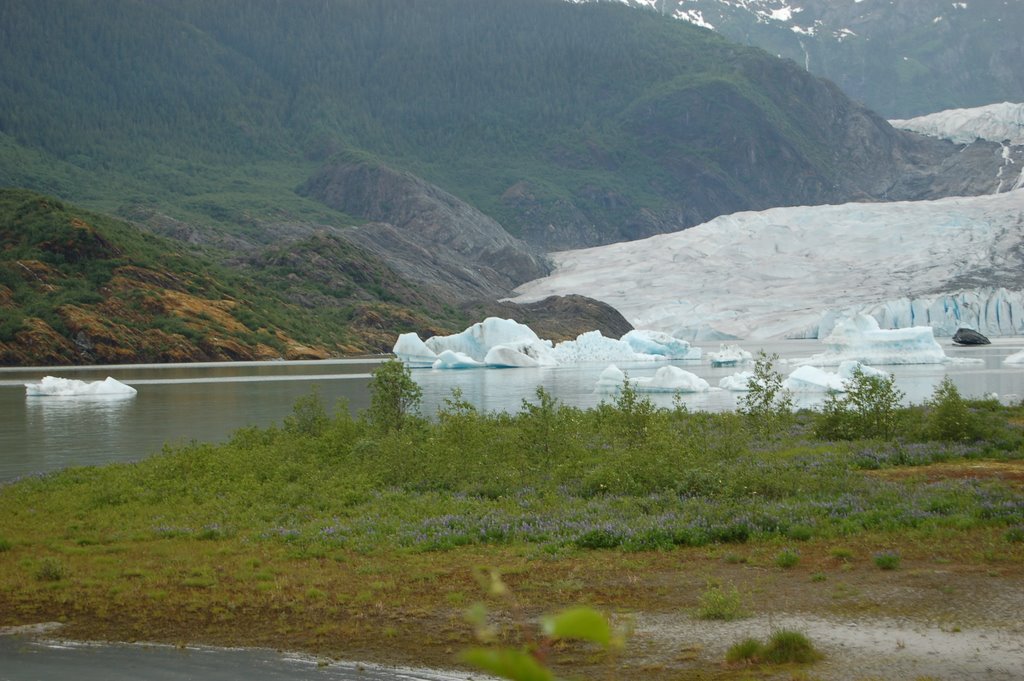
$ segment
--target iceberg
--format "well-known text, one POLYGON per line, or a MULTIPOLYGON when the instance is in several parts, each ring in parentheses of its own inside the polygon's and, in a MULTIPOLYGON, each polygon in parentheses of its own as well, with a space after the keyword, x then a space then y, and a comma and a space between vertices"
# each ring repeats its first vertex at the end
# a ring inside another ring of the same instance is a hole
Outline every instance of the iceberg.
POLYGON ((745 371, 721 378, 719 382, 719 388, 730 391, 737 392, 744 392, 749 391, 749 384, 754 378, 753 372, 745 371))
POLYGON ((434 336, 423 342, 416 333, 401 334, 394 345, 393 354, 410 367, 432 367, 436 369, 446 369, 482 367, 501 368, 526 367, 546 367, 585 362, 626 362, 701 359, 701 349, 691 346, 689 342, 666 333, 646 330, 632 330, 620 339, 606 338, 597 330, 580 334, 576 339, 554 344, 549 340, 539 338, 532 329, 513 320, 492 317, 473 325, 462 332, 446 336, 434 336))
POLYGON ((25 383, 26 396, 86 397, 99 396, 109 397, 114 396, 126 397, 136 395, 136 389, 109 376, 103 381, 86 382, 79 380, 50 376, 46 376, 38 383, 25 383))
POLYGON ((753 357, 752 353, 744 350, 737 345, 729 345, 722 343, 718 353, 709 353, 712 367, 731 367, 751 361, 753 357))
POLYGON ((483 321, 474 324, 462 332, 447 336, 433 336, 424 342, 425 346, 438 355, 447 350, 462 353, 482 363, 488 351, 493 347, 501 345, 514 345, 521 348, 537 346, 537 351, 549 350, 551 346, 550 341, 543 341, 527 326, 510 319, 503 319, 490 316, 483 321))
POLYGON ((871 316, 862 314, 838 320, 830 335, 824 341, 828 347, 825 352, 814 355, 799 363, 823 366, 836 366, 848 361, 856 361, 865 364, 936 364, 948 362, 948 358, 934 337, 933 328, 925 326, 896 329, 881 329, 877 321, 871 316))
POLYGON ((467 354, 461 352, 449 350, 443 350, 431 366, 436 369, 462 369, 483 367, 485 364, 474 359, 467 354))
POLYGON ((783 382, 783 388, 795 393, 806 392, 846 392, 846 381, 837 373, 828 372, 820 368, 808 365, 799 367, 792 372, 783 382))
MULTIPOLYGON (((707 392, 710 388, 708 382, 692 373, 677 367, 669 365, 660 367, 652 377, 629 378, 630 385, 638 392, 664 393, 669 392, 707 392)), ((597 382, 597 390, 605 392, 620 390, 626 377, 624 373, 614 365, 610 365, 601 374, 597 382)))
POLYGON ((701 356, 701 349, 692 347, 688 341, 677 338, 667 333, 649 330, 635 330, 626 333, 620 339, 628 344, 635 352, 640 354, 661 356, 667 359, 690 359, 699 360, 701 356))
POLYGON ((1003 361, 1007 364, 1024 364, 1024 350, 1012 354, 1006 357, 1003 361))
POLYGON ((398 338, 393 349, 394 354, 410 367, 430 367, 437 359, 437 354, 422 341, 416 333, 411 332, 402 334, 398 338))

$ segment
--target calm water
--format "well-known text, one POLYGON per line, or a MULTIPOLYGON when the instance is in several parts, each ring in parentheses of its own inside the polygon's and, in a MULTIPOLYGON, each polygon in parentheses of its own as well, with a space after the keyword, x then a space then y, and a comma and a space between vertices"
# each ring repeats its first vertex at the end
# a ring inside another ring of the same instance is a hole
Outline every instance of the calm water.
MULTIPOLYGON (((222 441, 241 426, 279 423, 291 410, 294 401, 316 389, 329 408, 344 399, 355 413, 368 407, 367 382, 380 359, 311 362, 275 362, 63 368, 0 369, 0 481, 74 465, 89 465, 139 459, 160 451, 165 443, 178 444, 194 441, 222 441), (114 377, 137 388, 138 395, 124 399, 92 398, 26 397, 23 384, 40 380, 45 374, 90 381, 114 377)), ((424 413, 432 415, 456 387, 481 410, 519 410, 524 399, 532 399, 539 385, 565 403, 583 407, 594 406, 607 397, 592 390, 604 363, 559 368, 449 371, 413 370, 413 377, 424 387, 424 413)), ((981 358, 984 363, 885 367, 894 372, 899 386, 913 403, 925 400, 943 376, 949 374, 965 395, 997 394, 1008 400, 1024 394, 1024 368, 1002 365, 1003 357, 1024 348, 1024 339, 999 339, 990 346, 965 349, 947 344, 947 356, 981 358)), ((715 391, 682 397, 690 409, 723 410, 736 408, 737 393, 715 391)), ((786 358, 806 357, 822 349, 817 341, 790 341, 763 344, 764 349, 786 358)), ((736 372, 734 368, 712 368, 706 361, 678 363, 716 386, 720 378, 736 372)), ((622 367, 633 377, 650 376, 660 364, 645 363, 622 367)), ((820 403, 822 394, 799 395, 798 403, 806 407, 820 403)), ((672 396, 655 394, 652 398, 659 405, 672 406, 672 396)), ((755 352, 761 345, 746 345, 755 352)), ((718 349, 706 344, 705 352, 718 349)))

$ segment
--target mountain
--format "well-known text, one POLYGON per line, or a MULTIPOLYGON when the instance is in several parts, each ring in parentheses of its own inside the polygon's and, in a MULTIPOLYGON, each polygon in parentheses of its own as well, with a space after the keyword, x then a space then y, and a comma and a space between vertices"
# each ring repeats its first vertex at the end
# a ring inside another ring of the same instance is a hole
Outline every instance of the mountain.
POLYGON ((1024 72, 1018 67, 1024 60, 1024 4, 1016 0, 995 0, 956 2, 948 0, 622 0, 627 4, 662 13, 715 31, 736 42, 761 47, 767 51, 792 60, 816 75, 832 80, 851 97, 887 117, 906 118, 954 108, 974 107, 1005 101, 1024 101, 1024 72))
MULTIPOLYGON (((44 232, 25 242, 16 207, 3 220, 11 247, 0 253, 11 310, 0 339, 15 356, 29 344, 25 324, 41 320, 66 341, 53 362, 295 355, 301 345, 318 354, 384 350, 398 332, 462 329, 469 310, 482 308, 550 270, 547 251, 633 239, 685 228, 731 211, 855 200, 916 198, 994 191, 1004 162, 1000 143, 980 141, 967 146, 893 129, 886 121, 796 65, 689 24, 616 4, 574 5, 558 0, 298 0, 103 0, 8 0, 0 5, 0 184, 61 197, 18 201, 51 204, 62 234, 81 205, 85 225, 112 224, 102 214, 128 221, 117 228, 171 239, 162 248, 192 259, 183 271, 165 266, 158 255, 120 246, 86 259, 98 273, 39 270, 46 287, 66 279, 74 293, 49 296, 22 277, 25 262, 70 266, 45 259, 44 232), (188 281, 203 281, 201 296, 240 324, 232 348, 216 346, 231 320, 205 325, 197 310, 165 304, 152 314, 118 268, 130 266, 153 272, 161 290, 192 293, 188 281), (153 325, 170 325, 189 345, 147 344, 144 332, 153 325), (90 331, 71 323, 65 304, 90 311, 90 331), (121 325, 98 344, 105 319, 121 325)), ((580 319, 605 313, 579 304, 580 319)))
MULTIPOLYGON (((555 0, 336 0, 284 3, 273 0, 105 0, 100 10, 89 0, 8 0, 0 11, 0 185, 25 186, 124 217, 144 213, 192 225, 199 240, 225 236, 259 239, 283 223, 349 227, 368 221, 389 224, 403 220, 383 204, 364 214, 361 201, 344 198, 378 190, 361 186, 372 174, 345 171, 354 164, 388 171, 374 176, 446 193, 513 236, 517 262, 536 261, 538 251, 614 242, 680 229, 733 211, 870 198, 920 198, 929 193, 932 174, 959 149, 895 131, 886 122, 796 66, 691 25, 615 4, 573 5, 555 0)), ((363 230, 360 242, 412 272, 417 246, 387 230, 363 230)), ((467 247, 462 253, 487 254, 495 244, 467 247)))
POLYGON ((1024 188, 991 196, 945 198, 932 201, 853 204, 782 208, 724 216, 682 232, 631 242, 556 254, 556 268, 549 277, 521 286, 516 302, 528 302, 538 297, 584 292, 617 308, 633 325, 700 340, 735 338, 825 338, 839 314, 870 313, 886 328, 928 325, 939 335, 952 335, 959 326, 969 326, 989 336, 1024 335, 1024 188))

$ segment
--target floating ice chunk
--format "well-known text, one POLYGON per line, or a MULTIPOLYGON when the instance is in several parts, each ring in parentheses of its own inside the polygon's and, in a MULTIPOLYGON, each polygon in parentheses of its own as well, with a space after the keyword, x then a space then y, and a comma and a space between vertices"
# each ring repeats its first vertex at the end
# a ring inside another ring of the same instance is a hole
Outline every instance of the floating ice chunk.
POLYGON ((635 329, 626 333, 620 339, 628 344, 634 352, 647 355, 661 356, 667 359, 701 359, 701 349, 692 347, 688 341, 677 338, 667 333, 656 331, 635 329))
POLYGON ((724 343, 720 345, 720 351, 713 353, 709 353, 712 367, 730 367, 749 362, 753 357, 751 353, 734 344, 730 345, 724 343))
POLYGON ((1004 363, 1009 364, 1024 364, 1024 350, 1011 354, 1004 359, 1004 363))
POLYGON ((88 382, 51 376, 46 376, 38 383, 31 383, 25 384, 26 396, 58 396, 63 397, 72 396, 76 397, 103 396, 131 396, 137 394, 136 389, 109 376, 103 381, 88 382))
POLYGON ((809 366, 801 366, 794 370, 783 382, 783 387, 792 392, 846 392, 846 381, 838 374, 825 371, 817 367, 809 366))
POLYGON ((856 370, 859 368, 861 373, 865 376, 887 379, 892 375, 889 372, 866 365, 856 361, 844 361, 839 366, 837 372, 839 376, 846 380, 852 379, 856 370))
POLYGON ((744 392, 749 391, 749 384, 755 378, 752 371, 741 372, 722 378, 719 382, 719 387, 725 390, 737 392, 744 392))
POLYGON ((946 363, 948 359, 941 347, 935 340, 932 328, 927 326, 882 330, 872 316, 860 314, 838 320, 830 335, 825 340, 827 351, 815 355, 803 361, 810 364, 834 366, 850 360, 854 360, 867 364, 929 364, 946 363))
POLYGON ((708 382, 692 373, 671 365, 659 368, 651 378, 638 378, 630 381, 638 392, 706 392, 711 388, 708 382))
POLYGON ((485 356, 484 362, 488 367, 499 368, 530 367, 535 367, 540 365, 537 359, 519 349, 510 346, 500 345, 491 348, 485 356))
POLYGON ((615 365, 611 364, 602 371, 597 381, 596 390, 599 392, 615 392, 621 390, 626 379, 626 374, 615 365))
POLYGON ((626 341, 604 337, 600 332, 595 330, 580 335, 574 340, 561 342, 555 345, 553 353, 555 358, 559 364, 572 364, 589 361, 617 362, 665 360, 663 356, 635 352, 631 345, 626 341))
POLYGON ((428 367, 433 365, 437 358, 437 354, 428 347, 419 337, 416 333, 406 333, 399 336, 392 351, 399 360, 412 367, 428 367))
POLYGON ((432 365, 434 369, 463 369, 484 367, 485 364, 474 359, 465 353, 449 350, 445 350, 440 353, 435 361, 432 365))
POLYGON ((542 341, 531 328, 510 319, 502 319, 495 317, 489 317, 483 321, 474 324, 462 332, 447 336, 435 336, 425 340, 425 345, 439 356, 445 349, 466 354, 478 362, 483 362, 488 351, 493 347, 500 345, 516 346, 522 343, 537 344, 550 346, 550 341, 542 341))

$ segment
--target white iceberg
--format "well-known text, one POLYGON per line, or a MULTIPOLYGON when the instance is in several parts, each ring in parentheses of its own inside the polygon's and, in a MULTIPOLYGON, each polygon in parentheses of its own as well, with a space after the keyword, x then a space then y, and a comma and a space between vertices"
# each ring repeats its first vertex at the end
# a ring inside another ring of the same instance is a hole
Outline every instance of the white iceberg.
POLYGON ((596 386, 597 392, 616 392, 621 390, 626 379, 626 374, 615 365, 611 364, 603 370, 599 376, 596 386))
POLYGON ((544 367, 587 362, 618 362, 661 361, 673 359, 701 359, 701 349, 693 347, 686 341, 661 332, 637 330, 625 334, 622 339, 605 338, 598 330, 581 334, 576 339, 554 344, 549 340, 540 339, 532 329, 513 320, 490 317, 457 334, 446 336, 435 336, 423 341, 414 333, 400 334, 392 350, 396 357, 411 367, 431 366, 436 369, 483 367, 500 368, 523 367, 544 367))
POLYGON ((449 350, 443 350, 437 357, 432 366, 435 369, 458 369, 477 368, 485 366, 482 362, 477 361, 467 354, 461 352, 449 350))
POLYGON ((837 373, 828 372, 820 368, 808 365, 799 367, 792 372, 783 382, 783 388, 795 393, 808 392, 846 392, 846 380, 837 373))
MULTIPOLYGON (((638 392, 650 392, 654 393, 671 392, 707 392, 710 388, 708 382, 692 373, 677 367, 669 365, 660 367, 652 377, 644 377, 630 378, 629 383, 638 392)), ((626 378, 625 374, 614 365, 609 365, 601 374, 598 379, 596 389, 603 392, 613 392, 621 389, 626 378)))
POLYGON ((103 381, 86 382, 79 380, 50 376, 46 376, 38 383, 26 383, 25 387, 27 396, 87 397, 98 396, 131 396, 137 394, 136 389, 109 376, 103 381))
POLYGON ((1004 363, 1009 364, 1024 364, 1024 350, 1012 354, 1008 356, 1004 359, 1004 363))
POLYGON ((701 356, 701 349, 693 347, 688 341, 677 338, 667 333, 657 331, 633 329, 620 338, 631 347, 633 351, 640 354, 660 356, 666 359, 694 359, 699 360, 701 356))
POLYGON ((550 341, 543 341, 527 326, 510 319, 503 319, 495 317, 489 317, 483 321, 474 324, 462 332, 447 336, 433 336, 425 341, 425 346, 438 355, 447 350, 462 353, 482 363, 491 348, 502 345, 510 345, 518 348, 533 347, 537 353, 551 349, 550 341))
POLYGON ((812 356, 801 363, 823 366, 837 366, 846 361, 856 361, 866 364, 937 364, 949 361, 942 348, 935 339, 932 327, 923 326, 897 329, 880 329, 878 322, 871 316, 862 314, 838 320, 830 335, 824 341, 827 347, 826 351, 812 356))
POLYGON ((887 379, 892 376, 889 372, 869 366, 857 361, 844 361, 838 367, 837 372, 839 376, 846 380, 852 379, 857 369, 865 376, 887 379))
POLYGON ((749 391, 749 384, 754 378, 753 372, 748 371, 744 371, 724 377, 719 382, 719 388, 730 391, 737 392, 744 392, 749 391))
POLYGON ((422 341, 416 333, 412 332, 399 335, 392 352, 402 361, 410 367, 430 367, 437 359, 437 354, 422 341))
POLYGON ((737 345, 723 344, 720 345, 720 350, 715 353, 709 353, 712 367, 732 367, 752 361, 753 357, 752 353, 741 348, 737 345))

